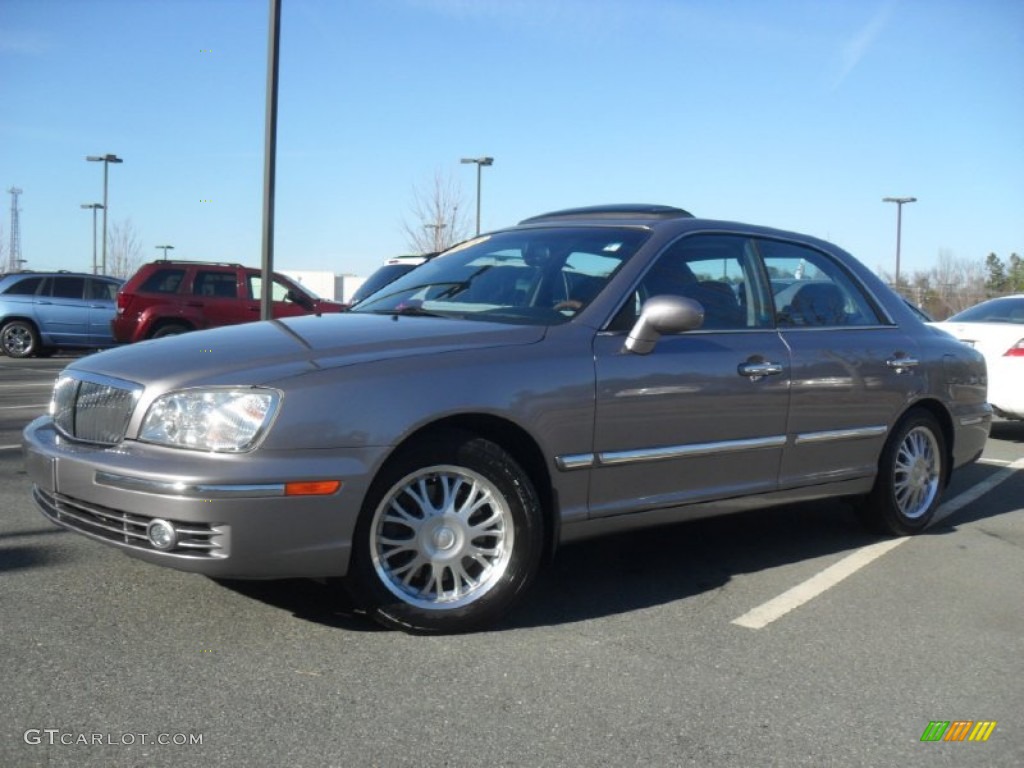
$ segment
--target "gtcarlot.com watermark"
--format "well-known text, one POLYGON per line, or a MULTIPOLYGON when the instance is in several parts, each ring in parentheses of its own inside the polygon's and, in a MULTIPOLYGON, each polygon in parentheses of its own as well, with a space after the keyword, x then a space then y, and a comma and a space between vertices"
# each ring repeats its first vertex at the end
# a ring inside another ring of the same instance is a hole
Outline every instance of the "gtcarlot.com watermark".
POLYGON ((55 745, 106 746, 159 745, 166 746, 194 746, 203 744, 203 733, 143 733, 121 732, 74 732, 51 728, 43 729, 26 729, 23 735, 24 742, 29 745, 55 745))

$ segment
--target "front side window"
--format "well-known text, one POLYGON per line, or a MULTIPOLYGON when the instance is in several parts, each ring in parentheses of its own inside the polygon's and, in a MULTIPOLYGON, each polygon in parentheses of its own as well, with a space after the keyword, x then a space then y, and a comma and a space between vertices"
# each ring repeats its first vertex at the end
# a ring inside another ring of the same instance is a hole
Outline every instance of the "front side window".
POLYGON ((458 246, 397 279, 360 303, 353 311, 374 313, 425 314, 521 324, 558 324, 566 322, 596 297, 626 260, 632 256, 649 235, 645 230, 621 227, 575 227, 519 230, 484 236, 458 246))
POLYGON ((91 279, 87 281, 88 298, 95 300, 107 300, 111 301, 116 300, 117 292, 120 286, 116 283, 97 279, 91 279))
POLYGON ((763 239, 757 242, 771 283, 777 324, 781 328, 867 326, 882 324, 882 320, 863 291, 843 269, 824 253, 796 243, 763 239))
POLYGON ((614 319, 611 327, 616 330, 625 330, 632 326, 645 302, 655 296, 666 295, 694 299, 705 309, 702 330, 742 330, 772 327, 772 321, 766 287, 756 253, 745 236, 718 234, 703 234, 684 237, 666 249, 654 262, 639 284, 633 296, 614 319))
MULTIPOLYGON (((273 302, 285 302, 302 304, 302 301, 296 301, 296 298, 307 298, 312 301, 313 297, 309 292, 291 285, 275 277, 272 282, 271 293, 273 302), (303 292, 306 296, 302 296, 303 292)), ((258 274, 247 274, 247 281, 250 299, 260 301, 262 297, 262 276, 258 274)))

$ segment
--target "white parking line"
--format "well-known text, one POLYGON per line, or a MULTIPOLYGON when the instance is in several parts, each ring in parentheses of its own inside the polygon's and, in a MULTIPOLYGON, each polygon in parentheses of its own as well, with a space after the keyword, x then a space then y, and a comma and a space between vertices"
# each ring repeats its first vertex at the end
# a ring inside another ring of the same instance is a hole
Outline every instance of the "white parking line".
MULTIPOLYGON (((752 629, 761 629, 839 583, 874 560, 907 541, 909 537, 881 541, 861 548, 802 583, 749 611, 731 622, 736 625, 752 629)), ((941 505, 934 520, 942 520, 972 502, 1008 479, 1017 471, 1024 469, 1024 458, 1015 461, 971 488, 941 505)))
POLYGON ((0 406, 0 410, 26 409, 29 408, 44 408, 44 409, 49 407, 49 403, 42 404, 31 404, 27 405, 5 406, 0 406))
POLYGON ((19 449, 22 447, 19 443, 14 445, 0 445, 0 451, 19 449))

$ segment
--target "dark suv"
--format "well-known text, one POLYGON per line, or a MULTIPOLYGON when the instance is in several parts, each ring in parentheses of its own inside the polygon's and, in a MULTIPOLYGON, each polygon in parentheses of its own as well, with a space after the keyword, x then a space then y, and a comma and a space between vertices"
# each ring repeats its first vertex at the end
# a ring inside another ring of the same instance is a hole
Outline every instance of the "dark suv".
MULTIPOLYGON (((259 320, 262 279, 260 270, 233 263, 158 260, 142 266, 117 294, 117 310, 112 325, 114 339, 120 342, 132 342, 198 330, 259 320)), ((275 319, 299 315, 343 311, 343 304, 318 298, 298 283, 278 273, 273 273, 272 314, 275 319)))
POLYGON ((96 348, 112 346, 114 341, 111 335, 110 323, 115 311, 115 297, 122 281, 112 277, 62 271, 53 272, 21 271, 0 275, 0 348, 8 357, 23 358, 51 353, 56 348, 96 348))

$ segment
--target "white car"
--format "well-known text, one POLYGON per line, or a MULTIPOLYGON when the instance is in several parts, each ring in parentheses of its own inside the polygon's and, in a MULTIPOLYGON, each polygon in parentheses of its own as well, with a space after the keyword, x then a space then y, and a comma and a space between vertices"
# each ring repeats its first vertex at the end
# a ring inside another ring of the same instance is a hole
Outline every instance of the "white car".
POLYGON ((988 370, 988 395, 990 403, 998 414, 1008 419, 1024 419, 1024 293, 988 300, 954 315, 944 322, 932 323, 935 327, 945 330, 960 340, 974 347, 985 356, 988 370))

